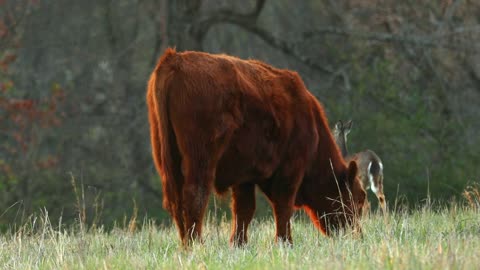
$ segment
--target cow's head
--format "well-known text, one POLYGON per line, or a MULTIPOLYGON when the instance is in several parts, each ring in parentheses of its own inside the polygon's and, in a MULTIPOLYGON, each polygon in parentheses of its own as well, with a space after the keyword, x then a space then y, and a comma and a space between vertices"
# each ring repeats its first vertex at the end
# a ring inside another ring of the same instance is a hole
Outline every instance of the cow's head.
MULTIPOLYGON (((360 231, 359 220, 366 197, 366 193, 360 180, 357 174, 357 164, 352 160, 346 169, 338 174, 331 174, 330 178, 315 189, 316 196, 310 198, 311 204, 306 206, 305 210, 312 220, 325 234, 330 235, 340 229, 347 227, 353 227, 355 231, 360 231)), ((312 194, 312 190, 308 193, 312 194)))
POLYGON ((326 208, 324 219, 325 233, 329 234, 347 226, 353 226, 357 231, 360 227, 358 223, 366 197, 366 193, 360 180, 357 174, 357 164, 352 160, 348 165, 347 170, 339 175, 334 175, 333 182, 337 183, 337 189, 336 196, 325 198, 326 200, 325 204, 327 209, 326 208))

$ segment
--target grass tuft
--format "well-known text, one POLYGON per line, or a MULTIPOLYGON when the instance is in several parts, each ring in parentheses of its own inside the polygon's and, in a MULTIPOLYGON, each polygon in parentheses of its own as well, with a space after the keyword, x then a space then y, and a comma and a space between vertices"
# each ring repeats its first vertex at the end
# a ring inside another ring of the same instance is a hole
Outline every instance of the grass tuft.
POLYGON ((471 185, 466 188, 463 193, 464 198, 467 200, 468 205, 472 208, 477 209, 477 210, 480 209, 480 184, 476 183, 478 184, 471 185))
POLYGON ((349 232, 341 232, 333 237, 326 238, 316 230, 305 215, 299 212, 293 217, 293 229, 294 245, 274 244, 274 219, 253 220, 249 232, 249 243, 243 248, 231 248, 228 243, 231 225, 226 218, 214 219, 209 215, 206 220, 203 243, 194 243, 188 252, 181 247, 177 232, 174 226, 160 226, 151 220, 138 221, 135 215, 126 223, 107 232, 101 226, 93 225, 87 229, 83 227, 85 223, 66 226, 57 221, 51 222, 46 210, 36 216, 32 216, 20 227, 0 236, 0 268, 5 269, 209 269, 315 269, 321 268, 330 269, 473 269, 480 264, 480 219, 478 209, 478 189, 468 190, 473 203, 467 198, 468 204, 452 203, 448 206, 433 210, 427 205, 412 211, 399 210, 390 212, 385 215, 375 212, 368 214, 361 220, 363 232, 361 238, 349 232))

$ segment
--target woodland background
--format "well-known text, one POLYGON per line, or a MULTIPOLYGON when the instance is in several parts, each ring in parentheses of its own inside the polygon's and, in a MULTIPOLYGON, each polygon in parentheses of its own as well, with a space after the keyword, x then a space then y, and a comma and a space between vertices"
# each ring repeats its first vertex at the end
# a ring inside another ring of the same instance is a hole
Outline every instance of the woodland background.
MULTIPOLYGON (((480 105, 480 0, 404 0, 312 0, 308 1, 270 0, 229 1, 225 0, 56 0, 0 0, 0 229, 19 223, 34 212, 48 211, 52 221, 61 218, 66 222, 81 219, 86 222, 110 225, 132 215, 163 220, 168 216, 161 206, 161 185, 151 159, 145 96, 147 78, 166 46, 174 46, 179 50, 199 50, 259 59, 275 66, 298 71, 309 89, 324 104, 331 126, 338 120, 354 119, 354 126, 349 138, 350 152, 371 148, 385 161, 385 193, 391 206, 396 199, 409 208, 426 199, 440 203, 460 198, 465 187, 480 182, 480 105)), ((228 214, 228 200, 212 200, 216 215, 218 210, 228 214)), ((270 212, 264 200, 258 207, 259 214, 270 212)))

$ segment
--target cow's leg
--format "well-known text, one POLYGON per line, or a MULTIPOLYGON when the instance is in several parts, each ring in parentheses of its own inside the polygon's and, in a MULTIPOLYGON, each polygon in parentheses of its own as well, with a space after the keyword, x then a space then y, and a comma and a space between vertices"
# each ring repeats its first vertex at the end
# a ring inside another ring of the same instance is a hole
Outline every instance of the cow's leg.
MULTIPOLYGON (((173 173, 173 179, 168 180, 163 182, 165 190, 167 190, 168 194, 171 194, 169 199, 171 210, 170 208, 170 212, 173 217, 179 233, 180 239, 185 239, 186 235, 185 223, 184 218, 182 205, 183 199, 183 189, 185 181, 181 166, 182 161, 179 150, 176 145, 176 143, 172 140, 170 143, 172 151, 171 153, 173 173)), ((174 137, 173 132, 170 136, 170 139, 174 137)))
POLYGON ((261 187, 262 190, 268 198, 272 206, 274 214, 276 226, 275 241, 278 242, 280 241, 292 244, 291 227, 290 219, 294 211, 294 205, 297 191, 300 185, 301 176, 295 176, 291 177, 275 177, 269 181, 273 181, 269 185, 261 187))
POLYGON ((206 159, 194 159, 186 162, 184 170, 185 178, 185 182, 183 188, 183 194, 182 202, 184 221, 186 236, 183 240, 184 244, 188 245, 192 241, 201 239, 202 223, 210 192, 210 187, 213 180, 213 171, 210 166, 206 166, 206 159))
POLYGON ((232 124, 222 118, 222 114, 214 111, 215 107, 211 108, 198 104, 210 104, 211 100, 205 100, 199 99, 191 104, 184 102, 190 102, 190 99, 178 99, 172 101, 170 108, 172 125, 176 135, 177 143, 181 154, 182 160, 181 171, 184 177, 181 206, 183 211, 183 220, 186 235, 183 240, 184 245, 188 245, 191 241, 196 240, 201 238, 202 226, 202 222, 215 176, 216 166, 230 139, 233 133, 232 124))
POLYGON ((172 179, 168 181, 162 181, 163 194, 164 198, 163 205, 172 217, 175 223, 181 240, 183 241, 186 234, 184 220, 183 209, 181 205, 182 201, 183 181, 183 177, 180 173, 180 176, 177 175, 172 179))
POLYGON ((294 202, 295 196, 292 194, 284 194, 281 196, 275 196, 280 194, 274 194, 274 195, 271 201, 274 213, 276 226, 275 241, 279 241, 286 242, 292 245, 291 226, 291 222, 290 220, 294 210, 294 202))
POLYGON ((237 246, 241 246, 247 243, 247 230, 250 223, 253 217, 256 205, 255 198, 255 185, 252 183, 247 183, 232 187, 232 204, 231 206, 233 218, 233 225, 230 241, 231 244, 237 246))
POLYGON ((176 179, 182 180, 178 182, 176 186, 172 188, 175 188, 175 193, 176 197, 172 199, 174 201, 172 205, 171 206, 170 213, 172 216, 174 220, 179 233, 180 239, 184 240, 186 236, 185 224, 184 219, 183 210, 181 206, 182 200, 183 183, 183 176, 178 176, 176 179))

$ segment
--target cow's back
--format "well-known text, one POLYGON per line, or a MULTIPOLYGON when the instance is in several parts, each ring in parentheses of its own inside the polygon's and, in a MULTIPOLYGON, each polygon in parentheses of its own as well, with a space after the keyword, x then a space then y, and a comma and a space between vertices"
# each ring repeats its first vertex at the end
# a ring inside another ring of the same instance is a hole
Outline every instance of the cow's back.
MULTIPOLYGON (((208 158, 216 160, 216 177, 214 185, 219 192, 225 191, 229 186, 247 181, 261 181, 270 177, 290 152, 297 151, 296 155, 302 155, 302 150, 306 156, 311 149, 316 149, 315 126, 311 113, 311 96, 296 73, 286 70, 276 69, 258 61, 242 60, 231 56, 213 55, 197 52, 176 53, 178 54, 164 63, 164 70, 170 74, 165 86, 168 93, 169 118, 176 136, 187 145, 202 145, 209 144, 216 145, 208 158), (306 139, 292 147, 292 140, 303 132, 306 139)), ((180 152, 187 154, 180 145, 180 152)), ((204 157, 189 157, 194 159, 204 157)))

